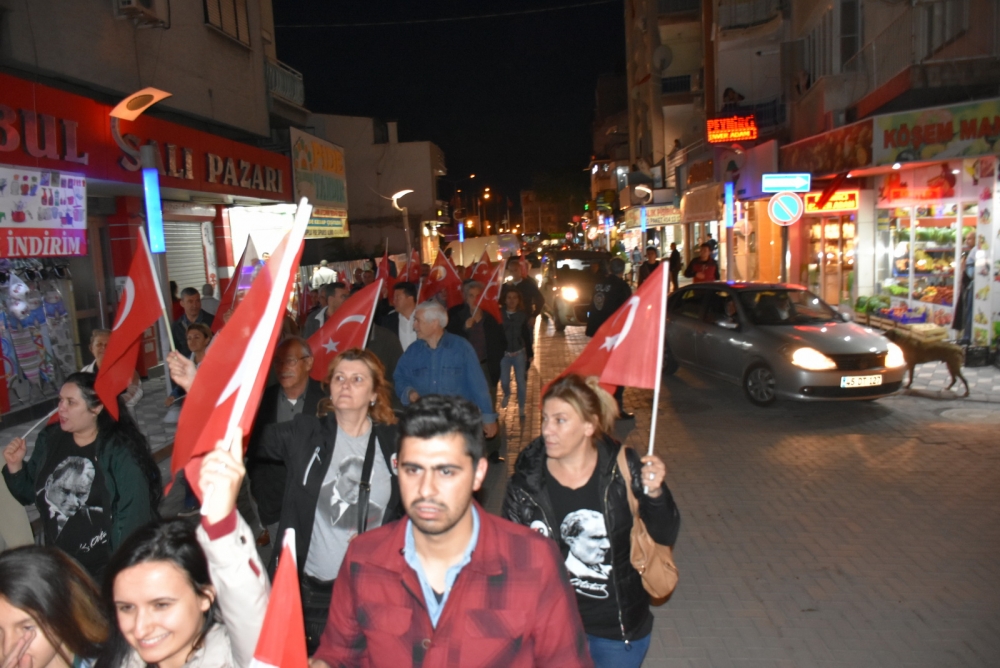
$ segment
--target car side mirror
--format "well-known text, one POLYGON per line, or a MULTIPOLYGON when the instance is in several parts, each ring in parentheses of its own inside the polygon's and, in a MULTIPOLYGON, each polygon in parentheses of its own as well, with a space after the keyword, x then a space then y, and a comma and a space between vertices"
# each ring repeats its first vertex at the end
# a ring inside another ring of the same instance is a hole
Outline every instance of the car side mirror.
POLYGON ((852 322, 853 318, 851 313, 847 311, 838 311, 840 319, 844 322, 852 322))
POLYGON ((716 322, 716 325, 728 330, 735 330, 739 329, 739 324, 734 321, 724 317, 720 317, 716 322))

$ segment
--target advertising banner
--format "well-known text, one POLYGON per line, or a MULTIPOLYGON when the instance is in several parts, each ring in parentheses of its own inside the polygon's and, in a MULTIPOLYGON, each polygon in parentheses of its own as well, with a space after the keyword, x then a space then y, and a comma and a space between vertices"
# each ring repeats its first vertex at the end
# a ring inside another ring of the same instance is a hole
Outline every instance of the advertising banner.
POLYGON ((875 120, 874 165, 891 165, 898 162, 937 160, 986 155, 1000 150, 1000 98, 986 101, 879 116, 875 120))
POLYGON ((733 182, 735 198, 742 200, 757 199, 764 196, 762 189, 762 174, 778 171, 778 150, 776 141, 772 140, 749 149, 741 149, 737 147, 716 148, 715 164, 719 170, 716 180, 720 182, 733 182))
POLYGON ((306 196, 314 207, 305 238, 349 237, 347 218, 347 197, 344 152, 340 147, 291 127, 290 132, 293 179, 296 200, 306 196))
POLYGON ((86 231, 86 180, 82 175, 63 172, 33 170, 24 168, 0 166, 0 258, 26 258, 82 256, 87 254, 86 231))

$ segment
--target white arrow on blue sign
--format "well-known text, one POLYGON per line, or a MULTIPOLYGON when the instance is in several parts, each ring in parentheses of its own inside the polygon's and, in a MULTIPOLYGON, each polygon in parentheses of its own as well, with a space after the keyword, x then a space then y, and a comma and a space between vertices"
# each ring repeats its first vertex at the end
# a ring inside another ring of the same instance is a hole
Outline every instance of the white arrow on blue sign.
POLYGON ((762 191, 771 193, 782 192, 809 192, 811 188, 811 173, 772 173, 762 175, 762 191))

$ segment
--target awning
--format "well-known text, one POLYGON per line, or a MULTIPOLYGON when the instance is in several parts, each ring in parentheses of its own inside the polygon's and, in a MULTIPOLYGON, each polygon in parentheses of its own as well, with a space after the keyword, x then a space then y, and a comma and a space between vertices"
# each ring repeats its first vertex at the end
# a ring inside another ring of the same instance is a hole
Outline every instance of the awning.
POLYGON ((704 222, 722 219, 721 203, 722 191, 722 184, 714 183, 694 189, 685 193, 681 201, 681 222, 685 223, 696 222, 704 222))

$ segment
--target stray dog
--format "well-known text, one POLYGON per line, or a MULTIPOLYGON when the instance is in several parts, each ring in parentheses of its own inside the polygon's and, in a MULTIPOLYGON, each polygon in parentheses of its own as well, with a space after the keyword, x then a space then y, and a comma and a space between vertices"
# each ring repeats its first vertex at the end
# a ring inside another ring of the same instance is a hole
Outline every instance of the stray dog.
POLYGON ((913 381, 914 369, 916 365, 937 361, 945 362, 951 375, 951 382, 946 389, 950 390, 955 384, 957 379, 961 380, 966 388, 963 396, 968 397, 970 392, 968 384, 961 372, 961 368, 964 360, 964 351, 959 345, 942 341, 936 341, 930 342, 921 340, 902 330, 892 329, 883 333, 889 340, 897 344, 902 350, 909 372, 909 381, 905 388, 910 388, 913 381))

